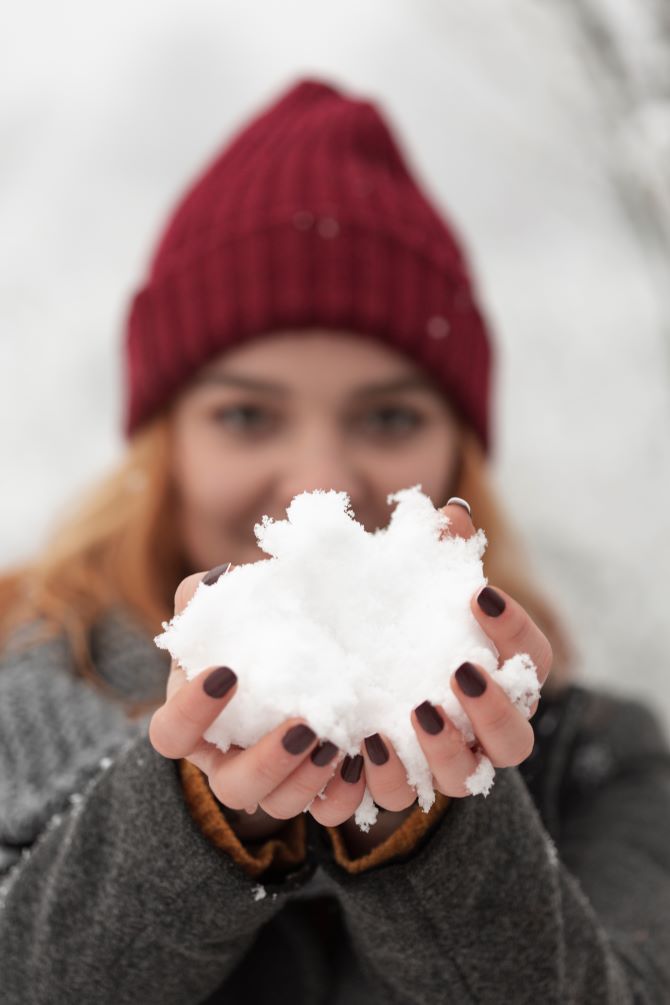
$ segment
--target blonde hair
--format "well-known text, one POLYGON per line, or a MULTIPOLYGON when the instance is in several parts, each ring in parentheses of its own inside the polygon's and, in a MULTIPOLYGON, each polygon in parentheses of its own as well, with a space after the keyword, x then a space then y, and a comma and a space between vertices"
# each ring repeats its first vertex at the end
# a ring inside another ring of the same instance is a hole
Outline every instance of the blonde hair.
MULTIPOLYGON (((108 691, 95 669, 89 650, 89 630, 106 610, 121 605, 151 638, 160 631, 162 622, 172 618, 174 591, 187 572, 178 545, 174 491, 170 474, 170 430, 168 414, 162 413, 133 436, 121 461, 113 471, 63 515, 45 547, 34 560, 6 571, 0 578, 0 646, 5 645, 16 628, 39 619, 38 638, 66 633, 75 658, 75 672, 108 691)), ((558 690, 572 675, 574 648, 556 609, 534 582, 522 542, 509 520, 494 489, 486 458, 475 434, 461 424, 461 456, 453 493, 469 501, 475 526, 483 529, 489 542, 484 558, 484 572, 492 586, 499 586, 523 606, 550 641, 554 655, 553 667, 542 692, 558 690)), ((145 710, 145 706, 137 704, 133 715, 145 710)))

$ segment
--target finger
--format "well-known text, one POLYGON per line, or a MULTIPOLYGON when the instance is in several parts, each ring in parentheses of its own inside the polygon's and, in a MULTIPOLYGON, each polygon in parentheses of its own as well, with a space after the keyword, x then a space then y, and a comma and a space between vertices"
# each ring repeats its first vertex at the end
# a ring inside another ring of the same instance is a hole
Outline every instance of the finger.
POLYGON ((208 741, 203 738, 193 750, 184 759, 190 761, 203 771, 208 777, 221 764, 228 760, 232 760, 236 755, 244 749, 235 745, 231 745, 227 751, 223 751, 213 743, 208 741))
POLYGON ((205 575, 206 571, 192 574, 183 579, 179 584, 175 592, 174 599, 174 615, 182 613, 185 608, 192 598, 205 575))
POLYGON ((519 764, 529 756, 534 746, 534 733, 529 721, 514 705, 503 690, 481 666, 465 662, 450 678, 450 686, 470 720, 475 735, 494 767, 505 767, 519 764))
POLYGON ((189 761, 201 770, 208 776, 222 760, 233 756, 231 750, 224 752, 219 749, 216 745, 202 738, 195 747, 184 759, 189 761))
MULTIPOLYGON (((176 615, 182 612, 192 597, 206 572, 193 574, 180 581, 174 596, 174 614, 176 615)), ((173 657, 170 665, 170 669, 166 685, 166 700, 169 701, 177 690, 184 686, 187 682, 187 676, 173 657)))
POLYGON ((185 673, 182 668, 178 666, 177 661, 172 658, 166 688, 166 701, 169 701, 175 692, 185 685, 188 681, 185 673))
POLYGON ((469 505, 458 497, 453 497, 440 509, 449 519, 450 525, 440 533, 440 538, 447 536, 451 537, 458 536, 468 539, 475 534, 475 527, 471 517, 469 505))
POLYGON ((451 722, 441 705, 433 705, 426 701, 411 712, 411 720, 418 739, 432 772, 437 788, 442 794, 459 798, 471 795, 464 782, 477 768, 477 761, 460 730, 451 722))
POLYGON ((154 748, 165 757, 176 759, 184 757, 193 751, 201 739, 203 733, 234 696, 237 680, 236 674, 229 667, 219 667, 199 675, 174 691, 171 697, 153 714, 149 727, 149 737, 154 748))
POLYGON ((358 807, 364 795, 366 780, 363 756, 359 753, 353 757, 346 755, 338 766, 337 770, 325 788, 324 798, 315 798, 308 811, 321 826, 335 827, 351 817, 358 807))
POLYGON ((485 586, 471 598, 471 608, 481 627, 497 648, 501 662, 521 652, 528 653, 537 668, 540 685, 544 683, 550 671, 553 658, 552 648, 547 638, 520 604, 498 587, 485 586))
POLYGON ((215 769, 209 777, 210 786, 220 801, 232 809, 240 809, 260 803, 291 774, 317 743, 316 733, 302 720, 295 718, 286 721, 265 735, 256 743, 241 752, 232 760, 227 760, 215 769))
POLYGON ((376 733, 365 738, 361 751, 364 757, 367 783, 374 802, 379 806, 388 810, 404 810, 416 801, 416 791, 407 783, 407 771, 395 752, 393 746, 387 738, 376 733))
MULTIPOLYGON (((192 598, 200 583, 204 579, 213 582, 234 567, 231 563, 226 563, 209 571, 195 573, 182 580, 176 590, 174 598, 174 611, 175 615, 183 611, 192 598)), ((170 700, 174 693, 187 683, 186 674, 176 661, 172 658, 166 686, 166 700, 170 700)))
POLYGON ((174 613, 178 614, 182 612, 192 598, 201 582, 211 585, 224 575, 231 571, 235 566, 231 563, 224 563, 214 568, 192 574, 184 578, 179 584, 175 593, 174 600, 174 613))
POLYGON ((337 769, 337 762, 339 751, 336 745, 329 741, 324 741, 313 748, 311 752, 291 774, 260 802, 260 806, 265 812, 278 819, 289 819, 301 813, 323 788, 337 769))

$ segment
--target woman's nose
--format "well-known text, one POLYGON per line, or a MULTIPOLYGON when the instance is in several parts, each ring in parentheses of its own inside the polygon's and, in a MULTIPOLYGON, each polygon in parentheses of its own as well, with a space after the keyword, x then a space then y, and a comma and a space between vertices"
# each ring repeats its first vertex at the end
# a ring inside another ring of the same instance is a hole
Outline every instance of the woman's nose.
POLYGON ((346 491, 352 499, 358 497, 361 486, 361 473, 357 470, 355 462, 343 444, 332 436, 323 433, 304 437, 300 443, 294 443, 284 460, 284 474, 281 480, 282 490, 287 499, 287 505, 296 494, 318 490, 346 491))
POLYGON ((303 472, 296 471, 282 481, 282 492, 286 499, 286 505, 299 493, 319 490, 326 491, 344 491, 353 499, 358 493, 357 480, 345 474, 339 469, 322 464, 313 469, 308 469, 303 472))

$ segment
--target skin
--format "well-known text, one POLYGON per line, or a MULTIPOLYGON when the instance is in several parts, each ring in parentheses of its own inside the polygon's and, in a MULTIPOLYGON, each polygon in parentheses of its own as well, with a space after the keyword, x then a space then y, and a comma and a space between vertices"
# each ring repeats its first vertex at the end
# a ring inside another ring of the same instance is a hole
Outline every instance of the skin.
MULTIPOLYGON (((196 571, 181 582, 175 596, 175 614, 185 607, 207 570, 223 563, 239 564, 263 560, 252 529, 265 513, 280 521, 295 493, 317 489, 344 490, 349 494, 354 514, 369 532, 386 525, 392 510, 385 497, 399 488, 417 484, 452 521, 447 532, 468 538, 477 530, 465 507, 445 503, 456 461, 460 425, 444 396, 418 366, 385 345, 347 332, 315 329, 308 332, 276 332, 228 351, 204 368, 176 400, 172 414, 173 474, 178 498, 180 527, 187 563, 196 571), (382 393, 359 388, 411 380, 415 384, 382 393), (281 391, 241 385, 242 379, 281 386, 281 391)), ((173 661, 164 704, 153 714, 149 731, 151 743, 162 756, 188 759, 206 773, 213 793, 230 811, 248 810, 230 818, 239 836, 248 840, 266 838, 313 801, 308 812, 323 826, 341 826, 352 854, 360 854, 388 836, 413 809, 416 796, 389 739, 382 735, 390 756, 384 765, 373 764, 363 743, 364 768, 357 783, 346 782, 339 770, 343 755, 338 750, 322 768, 311 763, 310 754, 325 738, 315 737, 299 755, 287 752, 280 739, 304 718, 289 718, 246 750, 234 746, 224 754, 201 736, 237 692, 238 683, 222 698, 212 698, 202 689, 207 672, 189 682, 173 661), (352 817, 363 796, 366 782, 377 805, 386 811, 366 835, 357 828, 352 817), (314 799, 325 786, 326 800, 314 799)), ((471 720, 479 747, 497 767, 518 765, 530 755, 534 741, 533 727, 480 665, 487 686, 481 697, 464 696, 452 675, 450 686, 471 720)), ((549 674, 553 655, 547 638, 513 598, 491 584, 505 601, 505 610, 496 618, 484 613, 473 594, 471 612, 497 648, 502 662, 517 652, 527 652, 535 662, 541 685, 549 674)), ((413 709, 409 716, 433 774, 436 790, 456 799, 470 796, 463 782, 477 767, 478 751, 469 747, 440 706, 436 707, 445 725, 435 736, 424 732, 413 709)))
POLYGON ((295 494, 320 488, 348 492, 356 518, 369 532, 387 525, 392 509, 385 496, 399 488, 420 482, 437 507, 444 504, 460 431, 443 394, 416 365, 385 346, 360 337, 316 329, 313 333, 282 333, 266 336, 224 354, 204 369, 176 403, 172 414, 174 473, 180 499, 180 521, 185 550, 193 572, 226 562, 240 564, 265 559, 252 531, 265 512, 275 519, 284 519, 286 508, 295 494), (354 396, 357 388, 399 381, 420 380, 424 386, 393 393, 354 396), (285 393, 245 389, 221 383, 224 378, 242 377, 281 386, 285 393))

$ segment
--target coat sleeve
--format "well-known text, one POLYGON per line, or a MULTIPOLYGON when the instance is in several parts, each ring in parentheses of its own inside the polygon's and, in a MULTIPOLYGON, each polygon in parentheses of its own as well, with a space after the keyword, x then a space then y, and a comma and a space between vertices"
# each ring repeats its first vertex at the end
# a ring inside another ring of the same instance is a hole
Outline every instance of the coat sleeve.
POLYGON ((200 829, 215 846, 225 851, 249 875, 256 878, 287 871, 300 865, 306 860, 306 820, 302 814, 287 821, 273 837, 263 841, 241 841, 227 820, 216 798, 212 792, 206 775, 188 760, 182 759, 179 763, 179 771, 185 799, 191 814, 200 829))
POLYGON ((46 661, 39 665, 32 656, 0 668, 0 983, 3 1005, 40 1005, 57 1001, 90 1001, 120 1005, 140 1002, 181 1005, 197 1004, 219 987, 251 945, 259 928, 283 905, 287 893, 307 882, 315 866, 294 856, 296 867, 262 884, 208 837, 195 818, 183 791, 178 762, 159 756, 149 741, 147 728, 140 729, 90 685, 46 661))
POLYGON ((325 827, 331 843, 333 858, 345 871, 354 874, 368 871, 384 863, 406 855, 417 848, 428 832, 435 827, 446 811, 451 802, 449 797, 436 792, 434 805, 426 813, 417 805, 397 829, 369 851, 361 855, 352 853, 340 827, 325 827))
POLYGON ((670 1001, 670 752, 657 718, 641 704, 602 701, 602 714, 576 739, 562 792, 562 821, 556 843, 546 829, 518 767, 498 769, 490 795, 453 800, 434 827, 428 829, 410 853, 354 875, 337 861, 331 835, 321 837, 318 850, 324 869, 337 881, 348 925, 368 979, 389 1002, 417 1005, 441 1005, 445 1001, 497 1005, 501 1002, 555 1005, 661 1005, 670 1001))

